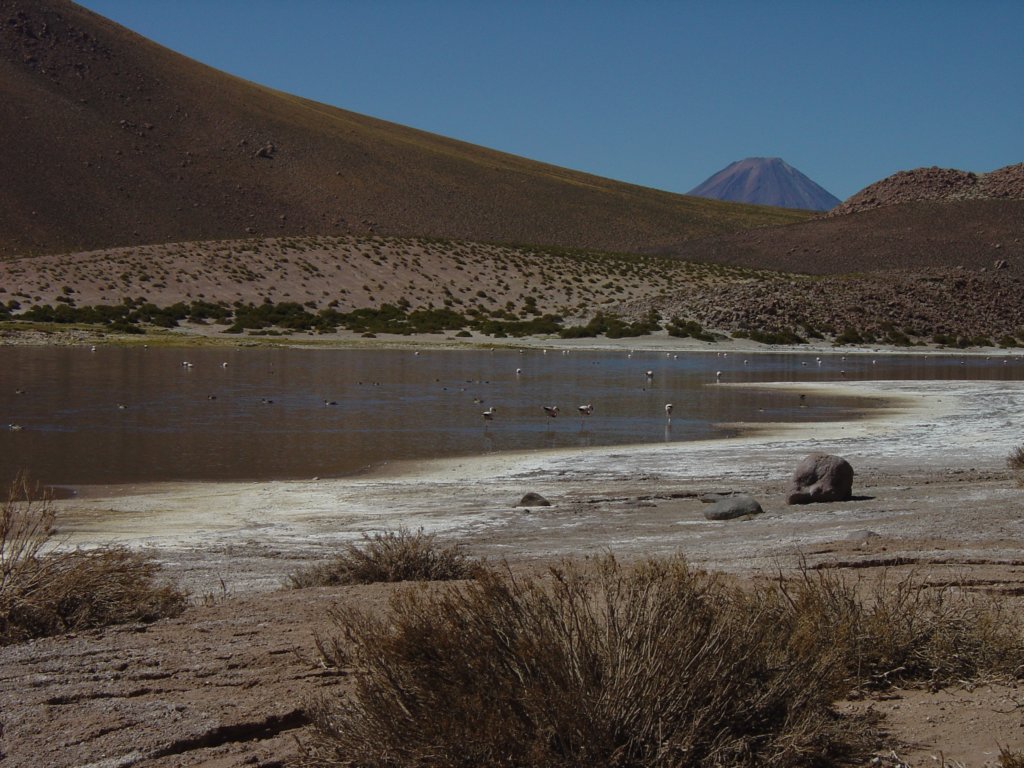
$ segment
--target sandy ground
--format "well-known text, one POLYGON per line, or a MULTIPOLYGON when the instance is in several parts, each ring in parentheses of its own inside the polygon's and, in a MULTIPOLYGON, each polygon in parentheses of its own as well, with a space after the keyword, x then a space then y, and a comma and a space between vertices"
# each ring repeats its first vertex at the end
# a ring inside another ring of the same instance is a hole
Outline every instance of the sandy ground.
MULTIPOLYGON (((367 531, 421 527, 489 559, 532 569, 568 557, 611 551, 624 559, 679 553, 709 569, 751 574, 792 567, 801 561, 860 574, 880 569, 915 570, 932 579, 957 578, 1008 601, 1024 593, 1024 492, 1004 464, 1007 453, 1019 444, 1024 382, 852 382, 822 386, 886 400, 888 407, 868 421, 799 426, 767 425, 730 440, 479 457, 390 467, 387 473, 348 479, 298 482, 190 484, 85 489, 80 497, 60 502, 61 533, 72 546, 123 543, 146 550, 196 595, 197 605, 177 620, 44 640, 0 650, 0 717, 5 766, 71 766, 286 765, 306 732, 302 706, 309 697, 344 684, 314 663, 313 633, 327 629, 325 611, 340 600, 382 607, 393 586, 278 591, 287 574, 367 531), (847 457, 856 470, 854 501, 788 508, 783 501, 788 478, 799 459, 815 450, 847 457), (739 490, 756 496, 766 512, 752 520, 706 522, 700 494, 739 490), (545 508, 514 508, 526 491, 540 492, 553 503, 545 508)), ((994 683, 940 691, 895 691, 884 699, 844 702, 844 709, 882 712, 888 745, 877 764, 994 766, 999 746, 1024 750, 1022 691, 994 683)))

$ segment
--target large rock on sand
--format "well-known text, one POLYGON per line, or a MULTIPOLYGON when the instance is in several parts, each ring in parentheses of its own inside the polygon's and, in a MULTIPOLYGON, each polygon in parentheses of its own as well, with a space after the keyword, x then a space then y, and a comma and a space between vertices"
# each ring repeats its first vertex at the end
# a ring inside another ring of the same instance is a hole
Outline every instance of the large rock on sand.
POLYGON ((848 501, 852 496, 852 486, 854 471, 851 465, 841 457, 829 454, 813 453, 804 458, 796 468, 791 479, 791 487, 787 496, 787 504, 805 504, 817 502, 848 501))

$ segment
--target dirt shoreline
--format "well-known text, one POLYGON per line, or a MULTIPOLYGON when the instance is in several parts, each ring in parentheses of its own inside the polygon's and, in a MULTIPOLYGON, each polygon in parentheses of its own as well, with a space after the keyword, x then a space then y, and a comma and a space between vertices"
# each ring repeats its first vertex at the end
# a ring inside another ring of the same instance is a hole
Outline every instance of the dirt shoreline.
POLYGON ((980 347, 961 349, 930 344, 922 346, 899 346, 882 344, 837 346, 828 341, 811 339, 805 344, 791 345, 758 343, 749 339, 728 337, 716 342, 670 336, 665 330, 642 336, 613 339, 602 336, 566 339, 554 336, 495 337, 475 332, 464 338, 450 334, 379 334, 371 338, 349 331, 341 330, 330 333, 283 333, 273 336, 224 334, 220 326, 185 324, 174 330, 151 329, 144 335, 108 333, 98 328, 76 327, 41 330, 25 327, 24 323, 0 322, 0 346, 67 346, 108 344, 122 346, 219 346, 236 347, 283 346, 298 348, 476 349, 511 348, 562 350, 617 351, 737 354, 922 355, 1024 357, 1024 348, 980 347))

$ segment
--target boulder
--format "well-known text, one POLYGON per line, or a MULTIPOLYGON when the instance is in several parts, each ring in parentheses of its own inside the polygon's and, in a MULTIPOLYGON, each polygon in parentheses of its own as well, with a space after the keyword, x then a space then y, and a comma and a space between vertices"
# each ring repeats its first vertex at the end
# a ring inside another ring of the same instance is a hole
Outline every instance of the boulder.
POLYGON ((546 507, 551 506, 550 502, 540 494, 533 492, 527 492, 522 498, 516 506, 517 507, 546 507))
POLYGON ((791 486, 787 496, 787 504, 805 504, 817 502, 848 501, 852 496, 852 487, 854 471, 851 465, 841 457, 829 454, 813 453, 804 458, 795 469, 791 479, 791 486))
POLYGON ((704 511, 704 517, 709 520, 727 520, 764 513, 762 507, 752 496, 745 494, 738 494, 733 496, 721 496, 707 507, 704 511))

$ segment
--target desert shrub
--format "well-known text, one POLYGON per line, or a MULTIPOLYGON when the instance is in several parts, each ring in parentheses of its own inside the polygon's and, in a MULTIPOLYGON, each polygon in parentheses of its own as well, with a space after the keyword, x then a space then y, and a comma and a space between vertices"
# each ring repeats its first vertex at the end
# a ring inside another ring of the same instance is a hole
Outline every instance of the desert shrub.
POLYGON ((344 584, 365 584, 379 582, 422 581, 441 581, 471 578, 480 567, 478 561, 468 557, 457 544, 441 548, 436 542, 433 534, 401 528, 394 531, 363 535, 361 544, 346 543, 341 554, 325 563, 314 565, 289 575, 289 585, 295 588, 344 584))
POLYGON ((691 570, 681 559, 645 562, 628 571, 608 556, 587 567, 570 564, 552 570, 550 579, 518 578, 507 572, 486 571, 474 582, 438 591, 402 590, 393 599, 391 617, 381 617, 342 607, 332 614, 340 635, 318 645, 329 665, 354 668, 355 689, 350 699, 321 698, 310 707, 316 730, 306 754, 307 765, 410 766, 424 764, 439 766, 702 766, 805 765, 841 749, 843 738, 827 705, 841 687, 831 653, 815 644, 815 653, 796 655, 787 635, 769 621, 780 603, 758 600, 725 585, 721 579, 691 570))
POLYGON ((1024 475, 1019 473, 1024 472, 1024 445, 1018 445, 1010 454, 1007 458, 1007 466, 1011 469, 1018 473, 1017 478, 1018 484, 1024 486, 1024 475))
POLYGON ((53 542, 55 511, 48 497, 23 474, 10 485, 7 497, 0 507, 0 645, 86 628, 136 621, 151 621, 161 617, 177 615, 185 608, 186 595, 173 586, 156 582, 157 564, 124 548, 111 547, 94 550, 56 551, 53 542))
POLYGON ((713 334, 706 332, 700 324, 694 320, 684 320, 678 317, 673 317, 665 326, 670 336, 682 338, 691 337, 698 340, 705 341, 714 341, 716 340, 713 334))
POLYGON ((798 655, 816 654, 815 648, 831 645, 837 654, 849 687, 884 688, 894 684, 926 684, 934 688, 985 675, 1018 676, 1024 659, 1024 641, 1021 623, 996 600, 964 593, 953 584, 937 587, 911 576, 895 580, 885 575, 871 582, 854 582, 827 570, 813 572, 804 568, 795 580, 780 580, 776 588, 759 591, 759 603, 775 605, 767 610, 779 628, 785 628, 798 655))
POLYGON ((854 689, 911 682, 935 685, 991 674, 1019 675, 1022 658, 1020 623, 992 602, 970 599, 955 590, 928 588, 914 579, 853 583, 831 572, 804 569, 796 575, 742 590, 689 568, 682 559, 647 561, 627 570, 609 556, 584 565, 565 563, 546 579, 515 576, 507 571, 483 571, 475 581, 437 590, 405 589, 394 594, 389 617, 343 607, 331 613, 338 634, 317 642, 324 663, 353 671, 354 688, 347 698, 320 697, 309 706, 316 730, 306 749, 306 766, 439 766, 755 766, 833 765, 867 743, 857 721, 841 720, 829 705, 854 689))
POLYGON ((1013 449, 1008 455, 1006 461, 1008 467, 1013 470, 1019 472, 1024 470, 1024 445, 1020 445, 1013 449))

